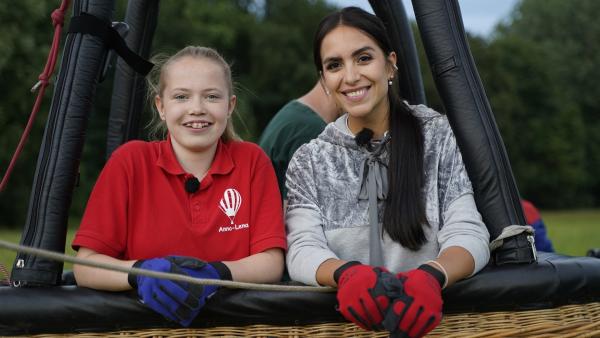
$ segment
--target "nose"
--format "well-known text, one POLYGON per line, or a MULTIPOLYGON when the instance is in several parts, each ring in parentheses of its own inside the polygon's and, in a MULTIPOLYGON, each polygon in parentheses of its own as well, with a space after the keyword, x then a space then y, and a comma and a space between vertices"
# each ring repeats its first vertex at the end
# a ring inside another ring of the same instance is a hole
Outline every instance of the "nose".
POLYGON ((353 64, 348 64, 345 69, 344 80, 345 82, 349 84, 353 84, 357 82, 360 78, 360 74, 359 70, 357 66, 353 64))
POLYGON ((199 115, 204 113, 205 111, 204 103, 201 97, 196 97, 190 101, 191 105, 189 110, 191 115, 199 115))

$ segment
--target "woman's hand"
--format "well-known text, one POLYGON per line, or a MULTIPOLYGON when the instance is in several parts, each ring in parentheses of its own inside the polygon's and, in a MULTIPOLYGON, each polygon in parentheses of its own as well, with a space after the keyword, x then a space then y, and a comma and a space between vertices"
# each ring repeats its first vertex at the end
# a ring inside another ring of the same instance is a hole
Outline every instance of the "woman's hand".
POLYGON ((338 284, 338 288, 337 297, 341 314, 348 320, 367 330, 379 330, 383 329, 382 322, 391 302, 386 290, 382 282, 382 274, 387 274, 393 277, 385 268, 373 267, 355 262, 348 262, 337 269, 334 274, 334 278, 338 284))
POLYGON ((445 282, 443 274, 432 267, 428 265, 423 265, 418 268, 404 273, 400 273, 396 276, 403 284, 403 291, 401 296, 394 297, 392 305, 383 324, 386 329, 392 333, 403 333, 407 335, 411 338, 422 337, 432 330, 440 323, 442 316, 442 308, 443 302, 441 294, 442 286, 445 282))

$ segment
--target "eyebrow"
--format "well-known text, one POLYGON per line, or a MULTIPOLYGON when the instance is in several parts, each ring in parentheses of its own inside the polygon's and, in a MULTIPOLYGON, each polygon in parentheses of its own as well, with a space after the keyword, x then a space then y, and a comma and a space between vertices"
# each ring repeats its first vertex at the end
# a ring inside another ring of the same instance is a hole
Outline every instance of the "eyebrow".
MULTIPOLYGON (((186 92, 190 92, 193 91, 188 88, 184 87, 178 87, 171 89, 172 92, 179 91, 186 92)), ((202 92, 217 91, 221 92, 223 90, 217 87, 208 87, 210 88, 203 89, 202 92)))
MULTIPOLYGON (((352 55, 354 57, 366 51, 372 51, 376 50, 372 47, 370 46, 367 46, 360 48, 353 52, 352 55)), ((322 62, 325 64, 329 62, 334 61, 341 59, 340 57, 328 57, 322 62)))
POLYGON ((188 92, 189 90, 189 89, 181 87, 179 87, 171 89, 171 91, 181 91, 188 92))

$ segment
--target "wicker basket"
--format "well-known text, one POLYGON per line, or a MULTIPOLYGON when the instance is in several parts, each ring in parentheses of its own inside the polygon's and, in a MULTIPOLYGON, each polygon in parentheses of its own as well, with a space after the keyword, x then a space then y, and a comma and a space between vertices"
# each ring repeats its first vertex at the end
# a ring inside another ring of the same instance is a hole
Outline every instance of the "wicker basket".
MULTIPOLYGON (((600 302, 581 305, 571 305, 550 309, 525 311, 451 314, 445 316, 442 322, 428 337, 469 337, 473 338, 518 337, 559 337, 563 338, 578 337, 600 337, 600 302)), ((324 324, 301 326, 286 326, 254 325, 242 327, 219 327, 200 329, 149 329, 145 330, 93 333, 69 334, 69 337, 170 337, 252 337, 260 338, 273 337, 389 337, 386 332, 371 332, 365 331, 350 323, 328 323, 324 324)), ((50 337, 55 338, 63 335, 49 334, 32 336, 37 338, 50 337)))

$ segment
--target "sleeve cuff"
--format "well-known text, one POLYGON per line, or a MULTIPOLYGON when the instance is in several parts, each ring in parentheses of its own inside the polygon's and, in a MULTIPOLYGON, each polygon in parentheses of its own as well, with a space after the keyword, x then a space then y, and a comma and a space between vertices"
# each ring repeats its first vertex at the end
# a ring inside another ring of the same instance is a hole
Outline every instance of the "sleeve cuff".
POLYGON ((216 262, 212 262, 208 263, 217 271, 221 280, 226 280, 231 281, 232 279, 232 275, 230 269, 223 262, 219 261, 214 261, 216 262))
MULTIPOLYGON (((137 275, 130 273, 128 275, 128 282, 130 286, 134 289, 137 289, 138 286, 137 281, 137 275)), ((133 263, 132 268, 141 268, 141 266, 143 262, 143 260, 138 260, 133 263)))
POLYGON ((287 263, 288 271, 292 280, 298 281, 307 285, 319 286, 316 277, 316 273, 320 265, 327 260, 332 259, 339 259, 336 255, 330 252, 320 252, 318 251, 311 254, 300 261, 296 262, 291 259, 289 254, 288 256, 287 263))
POLYGON ((420 266, 419 265, 418 269, 426 272, 433 276, 437 281, 439 284, 440 288, 444 287, 446 283, 446 278, 444 274, 445 273, 443 273, 437 269, 427 264, 424 264, 420 266))
POLYGON ((337 285, 338 283, 338 281, 342 273, 349 268, 356 265, 360 265, 361 263, 357 261, 351 261, 344 264, 335 270, 333 277, 337 285))

